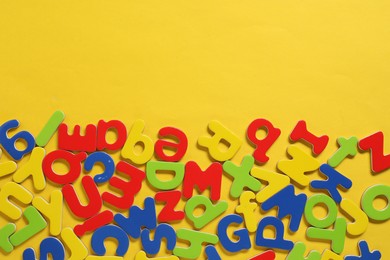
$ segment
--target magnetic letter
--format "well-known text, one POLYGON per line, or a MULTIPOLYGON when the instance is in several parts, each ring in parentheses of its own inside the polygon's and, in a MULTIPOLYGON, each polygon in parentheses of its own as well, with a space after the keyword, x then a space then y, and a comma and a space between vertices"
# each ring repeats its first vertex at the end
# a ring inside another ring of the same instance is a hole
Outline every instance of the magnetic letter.
POLYGON ((10 253, 14 248, 14 247, 9 240, 9 237, 14 233, 16 229, 16 225, 13 223, 9 223, 7 224, 1 228, 0 229, 0 248, 4 250, 6 253, 10 253))
POLYGON ((335 222, 334 228, 333 230, 310 227, 307 230, 307 236, 310 238, 322 240, 331 240, 331 248, 335 253, 339 254, 343 251, 344 247, 345 237, 347 224, 345 219, 343 218, 337 218, 335 222))
POLYGON ((380 131, 371 135, 360 140, 358 145, 361 150, 366 151, 370 150, 371 158, 371 168, 373 173, 378 173, 383 171, 389 168, 390 166, 390 154, 385 155, 383 154, 384 148, 384 136, 383 132, 380 131))
POLYGON ((343 199, 340 204, 341 209, 349 216, 355 220, 353 223, 348 223, 347 228, 347 232, 352 235, 356 235, 355 236, 363 234, 366 230, 368 226, 368 217, 353 200, 349 199, 343 199))
POLYGON ((211 201, 206 197, 202 195, 198 195, 191 197, 187 202, 185 206, 185 212, 187 216, 194 224, 195 228, 199 229, 205 226, 220 215, 227 210, 229 204, 225 201, 220 201, 213 205, 211 201), (195 209, 201 205, 205 206, 205 210, 201 216, 194 216, 193 213, 195 209))
POLYGON ((328 164, 333 167, 335 167, 339 165, 346 157, 354 157, 357 153, 357 147, 358 141, 357 137, 353 136, 347 139, 343 137, 341 137, 337 138, 337 143, 339 144, 339 148, 328 160, 328 164))
POLYGON ((162 239, 165 238, 166 239, 167 249, 171 251, 173 250, 176 244, 176 233, 174 229, 169 225, 164 223, 158 225, 155 231, 154 238, 152 241, 150 238, 150 230, 148 229, 143 229, 141 232, 141 237, 142 245, 146 253, 151 254, 156 254, 160 251, 161 243, 162 239))
POLYGON ((280 135, 281 131, 273 126, 272 123, 265 119, 255 119, 249 126, 247 130, 247 136, 248 138, 256 148, 253 154, 253 156, 257 162, 262 163, 266 163, 269 159, 266 153, 272 145, 277 139, 280 135), (260 140, 256 137, 256 132, 261 129, 266 131, 267 135, 264 139, 260 140))
POLYGON ((225 161, 231 159, 237 152, 241 146, 242 140, 232 132, 229 130, 218 121, 211 121, 208 126, 209 130, 215 134, 211 137, 203 136, 198 138, 198 144, 203 147, 207 148, 211 157, 217 161, 225 161), (222 140, 228 143, 227 149, 221 150, 219 145, 222 140))
POLYGON ((100 163, 104 165, 104 172, 97 175, 94 178, 95 183, 99 184, 107 181, 113 176, 115 169, 115 165, 114 161, 111 156, 104 152, 94 152, 87 157, 84 163, 84 169, 88 172, 90 172, 95 164, 100 162, 100 163))
POLYGON ((192 161, 188 161, 185 166, 185 173, 183 187, 183 196, 188 199, 192 197, 194 187, 196 186, 200 192, 203 192, 206 188, 210 188, 210 195, 211 199, 215 201, 220 199, 221 185, 222 177, 222 173, 223 169, 221 164, 217 162, 213 163, 203 172, 196 162, 192 161))
POLYGON ((322 164, 320 167, 320 172, 327 176, 327 180, 315 180, 310 183, 310 186, 314 189, 323 189, 328 191, 328 192, 334 200, 338 203, 340 203, 342 199, 340 194, 337 188, 340 186, 346 189, 350 189, 352 185, 352 181, 331 167, 330 165, 326 164, 322 164))
POLYGON ((181 130, 171 127, 165 127, 161 128, 158 134, 160 138, 175 137, 178 141, 178 143, 175 143, 163 140, 160 139, 156 141, 155 146, 155 151, 158 158, 164 161, 176 162, 181 160, 185 154, 188 146, 188 141, 186 135, 181 130), (165 155, 164 151, 165 146, 169 149, 175 150, 175 155, 165 155))
POLYGON ((8 137, 8 130, 16 128, 20 125, 18 120, 10 120, 0 126, 0 143, 10 156, 15 160, 19 160, 23 158, 23 156, 31 152, 35 146, 35 140, 33 136, 29 132, 25 131, 21 131, 17 133, 11 138, 8 137), (15 144, 20 139, 25 141, 26 147, 23 151, 16 148, 15 144))
POLYGON ((76 151, 88 152, 92 152, 96 151, 97 134, 97 130, 96 126, 91 124, 87 125, 84 136, 81 136, 80 131, 80 126, 75 124, 72 136, 68 134, 68 127, 65 123, 61 123, 58 129, 58 148, 63 150, 76 151))
POLYGON ((326 228, 332 225, 335 221, 337 217, 337 206, 335 202, 328 196, 324 194, 313 194, 307 201, 305 208, 305 217, 309 224, 316 227, 321 228, 326 228), (326 206, 328 214, 325 218, 321 219, 319 219, 313 214, 313 210, 315 206, 319 205, 320 204, 326 206))
POLYGON ((58 110, 53 113, 53 114, 47 122, 36 138, 36 144, 41 147, 44 147, 49 141, 57 130, 59 126, 63 121, 65 117, 65 115, 62 111, 58 110))
POLYGON ((292 249, 294 245, 292 241, 284 239, 284 226, 282 221, 275 217, 268 216, 266 217, 265 217, 259 222, 257 231, 256 236, 256 240, 255 242, 257 246, 267 247, 271 248, 275 248, 283 250, 290 250, 292 249), (265 238, 264 237, 264 229, 268 226, 272 226, 275 228, 275 232, 276 234, 275 239, 265 238))
POLYGON ((87 153, 83 152, 82 153, 74 154, 70 152, 62 150, 57 150, 51 152, 44 157, 42 164, 42 168, 45 175, 48 179, 55 183, 60 184, 64 184, 73 183, 79 176, 81 172, 81 162, 87 157, 87 153), (53 163, 57 160, 65 160, 69 167, 69 172, 65 174, 56 174, 52 168, 53 163))
POLYGON ((28 224, 10 236, 10 241, 12 245, 17 246, 23 243, 35 235, 43 230, 44 230, 47 225, 47 224, 43 217, 42 216, 35 207, 31 206, 28 206, 23 213, 23 215, 26 220, 28 224))
POLYGON ((236 206, 235 210, 237 213, 241 213, 243 216, 245 221, 245 225, 249 232, 255 232, 257 228, 257 223, 258 221, 254 213, 255 209, 258 207, 257 203, 253 202, 250 201, 255 198, 255 194, 253 192, 249 191, 244 191, 241 195, 239 199, 239 204, 240 205, 236 206))
POLYGON ((146 175, 147 179, 151 185, 157 189, 162 190, 171 190, 176 188, 182 183, 184 176, 184 163, 174 162, 149 161, 146 166, 146 175), (171 180, 163 181, 157 178, 158 171, 167 171, 174 172, 175 176, 171 180))
POLYGON ((126 181, 120 178, 113 176, 109 181, 110 186, 114 187, 122 191, 122 196, 119 197, 109 192, 104 192, 102 195, 102 200, 120 209, 128 209, 132 205, 134 201, 134 197, 140 190, 142 186, 142 182, 145 177, 145 173, 134 166, 127 163, 121 160, 116 167, 117 172, 122 173, 130 177, 130 180, 126 181))
POLYGON ((145 164, 153 156, 154 148, 153 142, 151 138, 143 134, 143 130, 145 126, 144 120, 136 120, 133 125, 129 133, 126 141, 122 149, 121 154, 125 158, 130 160, 136 164, 145 164), (140 143, 142 143, 143 149, 141 153, 136 153, 134 150, 135 146, 140 143))
POLYGON ((343 259, 348 260, 365 260, 363 259, 372 260, 379 260, 381 259, 381 255, 380 251, 376 250, 370 252, 367 242, 365 240, 361 240, 358 245, 360 253, 360 256, 347 256, 343 259))
POLYGON ((233 163, 231 161, 227 161, 223 164, 223 168, 225 172, 233 178, 233 182, 230 189, 230 195, 234 198, 238 198, 244 190, 244 187, 248 187, 251 190, 256 192, 260 190, 262 184, 256 179, 249 174, 254 164, 254 159, 251 155, 247 155, 243 157, 241 165, 237 166, 233 163))
POLYGON ((121 149, 125 143, 126 142, 127 132, 126 127, 121 121, 117 120, 113 120, 106 122, 104 120, 100 120, 98 123, 97 132, 97 148, 98 150, 102 150, 106 149, 111 151, 115 151, 121 149), (107 132, 112 129, 115 129, 117 136, 116 142, 109 144, 106 139, 107 132))
POLYGON ((199 257, 201 253, 202 245, 204 243, 216 244, 219 240, 218 236, 211 234, 197 231, 188 229, 181 229, 177 230, 177 237, 181 239, 186 240, 190 242, 190 246, 187 248, 178 247, 176 246, 173 251, 174 254, 179 257, 187 258, 191 259, 195 259, 199 257))
POLYGON ((309 183, 309 178, 304 173, 315 171, 319 168, 320 164, 316 159, 302 151, 298 146, 291 145, 287 147, 287 152, 292 158, 292 160, 280 160, 277 164, 277 168, 299 184, 306 187, 309 183))
POLYGON ((43 173, 42 166, 42 162, 46 153, 44 148, 38 147, 37 147, 32 150, 29 161, 20 168, 13 176, 13 181, 20 183, 27 179, 30 175, 32 177, 33 185, 35 189, 39 191, 43 190, 46 186, 46 181, 43 173))
POLYGON ((232 233, 239 238, 237 242, 230 240, 227 234, 227 229, 229 225, 233 223, 240 224, 243 222, 243 218, 241 216, 234 214, 230 214, 221 219, 218 225, 218 236, 223 247, 228 251, 233 253, 238 252, 242 250, 246 250, 251 248, 251 243, 249 238, 249 234, 248 230, 244 228, 237 230, 232 233))
MULTIPOLYGON (((17 164, 13 161, 8 161, 0 163, 0 178, 4 176, 8 175, 16 171, 17 167, 17 164)), ((2 154, 2 151, 0 148, 0 158, 2 154)))
POLYGON ((361 205, 363 210, 367 215, 370 219, 380 221, 388 220, 390 217, 390 209, 389 205, 390 201, 390 186, 379 184, 380 185, 375 185, 370 187, 363 193, 361 201, 361 205), (374 199, 378 197, 379 196, 385 196, 387 201, 387 206, 383 209, 379 210, 374 207, 373 203, 374 199))
POLYGON ((322 153, 322 152, 326 147, 329 140, 329 136, 325 135, 318 137, 313 134, 307 130, 306 123, 304 120, 300 120, 295 127, 290 135, 290 139, 294 142, 295 142, 301 139, 306 143, 311 145, 313 154, 318 155, 322 153))
POLYGON ((74 228, 74 233, 79 237, 83 236, 85 233, 93 231, 101 227, 110 223, 111 223, 114 218, 113 214, 110 210, 106 210, 104 211, 99 213, 86 220, 84 223, 76 225, 74 228))
POLYGON ((11 197, 22 203, 27 205, 32 202, 33 196, 29 191, 22 186, 13 182, 8 182, 1 187, 0 194, 0 211, 11 219, 16 220, 20 218, 23 212, 16 206, 9 201, 10 196, 11 197))
POLYGON ((89 218, 93 216, 99 212, 102 206, 102 200, 98 189, 91 176, 84 176, 82 180, 82 185, 88 199, 88 205, 82 205, 79 199, 73 186, 70 184, 65 185, 62 189, 63 194, 64 198, 72 212, 76 216, 83 218, 89 218))
POLYGON ((294 186, 290 184, 285 188, 279 192, 274 195, 262 204, 261 205, 262 210, 267 211, 275 207, 278 207, 278 213, 277 215, 279 219, 281 219, 287 216, 290 216, 290 220, 289 229, 294 232, 298 231, 305 206, 307 198, 306 194, 302 193, 297 195, 294 194, 294 186))
POLYGON ((40 211, 48 220, 50 224, 50 235, 56 236, 60 234, 62 227, 62 220, 63 200, 63 196, 62 192, 58 190, 53 190, 50 196, 50 203, 46 202, 42 197, 35 197, 32 202, 32 205, 40 211))
POLYGON ((256 178, 268 182, 268 185, 266 186, 262 189, 256 194, 256 200, 260 203, 264 202, 284 188, 288 185, 290 184, 290 179, 288 176, 271 171, 265 170, 261 168, 258 168, 254 167, 251 171, 251 175, 256 178))
POLYGON ((320 260, 321 258, 321 253, 315 250, 310 251, 310 252, 307 257, 304 257, 304 255, 306 248, 305 244, 302 242, 296 242, 293 249, 291 250, 286 259, 287 260, 320 260))
POLYGON ((83 243, 76 235, 71 228, 68 227, 63 229, 61 233, 61 237, 65 244, 69 249, 71 253, 70 258, 69 256, 68 260, 75 260, 84 259, 86 258, 88 254, 88 250, 83 243))
POLYGON ((156 217, 156 212, 154 199, 150 197, 146 197, 144 203, 145 205, 143 210, 137 206, 132 206, 129 210, 129 217, 127 218, 121 214, 116 214, 114 218, 115 222, 128 234, 132 237, 136 239, 140 237, 141 233, 141 227, 145 227, 149 229, 155 229, 157 224, 156 217))
POLYGON ((129 247, 130 242, 129 238, 125 232, 120 228, 118 226, 112 225, 107 225, 102 227, 101 227, 94 232, 91 239, 91 245, 92 249, 97 255, 102 256, 106 253, 106 249, 104 245, 104 241, 108 238, 113 238, 117 240, 118 244, 117 251, 116 249, 116 254, 120 256, 124 256, 126 253, 129 247))
POLYGON ((163 202, 167 202, 165 206, 158 215, 158 218, 157 216, 159 222, 170 222, 184 219, 185 216, 184 211, 176 211, 175 208, 179 202, 181 197, 181 192, 176 190, 171 191, 157 192, 155 195, 155 201, 158 202, 162 201, 163 202))

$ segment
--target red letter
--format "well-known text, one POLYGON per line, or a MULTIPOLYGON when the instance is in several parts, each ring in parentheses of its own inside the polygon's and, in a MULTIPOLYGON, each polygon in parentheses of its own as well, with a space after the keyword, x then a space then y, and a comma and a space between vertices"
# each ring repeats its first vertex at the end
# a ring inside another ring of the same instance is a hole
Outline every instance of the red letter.
POLYGON ((329 136, 325 135, 318 137, 314 135, 310 132, 307 130, 306 123, 304 120, 300 120, 295 127, 290 135, 290 139, 295 142, 301 139, 312 145, 312 151, 314 155, 319 155, 326 147, 329 140, 329 136))
POLYGON ((265 154, 268 150, 280 135, 281 131, 273 126, 272 123, 265 119, 255 119, 249 126, 247 130, 247 136, 250 141, 254 144, 256 148, 253 154, 256 161, 260 163, 266 163, 270 158, 265 154), (264 139, 260 140, 256 137, 256 132, 260 129, 264 129, 268 135, 264 139))
POLYGON ((80 126, 77 124, 74 128, 73 135, 68 135, 68 128, 66 124, 62 123, 58 129, 58 145, 59 149, 75 151, 79 151, 92 152, 96 151, 96 143, 97 135, 96 126, 91 124, 87 125, 86 130, 86 134, 83 136, 80 135, 80 126))
POLYGON ((251 258, 248 260, 274 260, 276 255, 274 251, 272 250, 268 250, 263 253, 261 253, 261 254, 251 258))
POLYGON ((90 218, 83 223, 75 226, 74 229, 75 234, 79 237, 83 236, 85 233, 93 231, 104 225, 108 224, 112 221, 114 217, 112 212, 108 210, 106 210, 90 218))
POLYGON ((87 153, 83 152, 82 153, 74 154, 70 152, 62 150, 58 150, 48 153, 43 160, 42 164, 42 168, 45 175, 48 179, 58 184, 66 184, 74 182, 79 176, 81 172, 81 161, 85 160, 87 156, 87 153), (65 174, 56 174, 52 168, 52 164, 57 160, 64 160, 68 163, 69 167, 69 172, 65 174))
POLYGON ((100 210, 102 206, 102 200, 100 194, 96 185, 92 177, 88 176, 84 176, 82 179, 82 185, 85 191, 87 197, 89 201, 87 205, 82 205, 72 185, 70 184, 65 185, 62 189, 62 191, 64 198, 72 212, 77 216, 83 218, 89 218, 97 214, 100 210))
POLYGON ((101 150, 105 149, 113 151, 121 149, 126 141, 127 135, 126 127, 125 126, 121 121, 117 120, 113 120, 106 122, 104 120, 100 120, 98 123, 97 132, 97 150, 101 150), (106 136, 108 130, 110 130, 111 129, 115 129, 117 134, 117 140, 113 143, 111 144, 107 143, 106 136))
POLYGON ((143 179, 145 178, 145 173, 137 168, 121 160, 116 167, 116 171, 124 173, 130 177, 130 181, 125 181, 122 179, 114 176, 110 179, 109 184, 114 187, 122 191, 122 195, 123 196, 119 197, 108 192, 104 192, 102 196, 103 200, 120 209, 128 209, 133 203, 135 194, 139 192, 141 188, 143 179))
POLYGON ((222 165, 217 162, 212 163, 205 171, 202 171, 195 161, 189 161, 185 166, 185 175, 183 185, 183 196, 188 199, 192 197, 193 190, 196 185, 201 193, 207 188, 210 188, 210 195, 211 199, 215 201, 220 199, 221 182, 222 174, 222 165))
POLYGON ((159 139, 155 144, 155 151, 158 158, 164 161, 175 162, 180 161, 185 154, 188 146, 188 141, 186 135, 181 130, 171 127, 163 127, 165 128, 161 128, 158 134, 160 138, 169 137, 175 137, 178 139, 178 143, 175 143, 159 139), (169 156, 164 153, 164 148, 171 149, 175 150, 177 152, 173 155, 169 156))
POLYGON ((155 193, 155 198, 156 202, 159 201, 166 202, 165 206, 161 211, 158 216, 158 221, 161 222, 170 222, 184 219, 185 215, 183 211, 175 211, 175 208, 180 200, 181 196, 181 192, 176 190, 171 191, 159 192, 155 193))
POLYGON ((387 169, 390 168, 390 154, 384 155, 383 153, 384 147, 383 142, 384 144, 384 136, 383 132, 380 131, 373 134, 360 140, 359 143, 359 148, 364 151, 371 150, 371 168, 374 173, 378 173, 387 169))

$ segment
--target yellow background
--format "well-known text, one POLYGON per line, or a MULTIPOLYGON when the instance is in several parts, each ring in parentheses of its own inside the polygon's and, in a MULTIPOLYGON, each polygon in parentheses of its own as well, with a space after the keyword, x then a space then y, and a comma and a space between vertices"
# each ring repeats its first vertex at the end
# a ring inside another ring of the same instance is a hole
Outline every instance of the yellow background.
MULTIPOLYGON (((100 119, 120 119, 130 128, 135 119, 144 119, 147 125, 144 132, 156 141, 159 128, 173 125, 185 131, 189 139, 189 149, 182 161, 195 160, 204 168, 210 164, 207 154, 196 146, 197 138, 207 133, 206 128, 210 120, 217 119, 243 139, 243 145, 232 161, 239 163, 243 155, 252 153, 253 149, 245 140, 246 127, 255 118, 266 118, 282 130, 282 134, 269 152, 270 160, 263 168, 275 171, 277 160, 286 158, 289 134, 299 119, 305 119, 311 132, 330 135, 329 147, 317 158, 324 163, 337 148, 336 141, 337 136, 355 136, 362 138, 378 130, 384 131, 386 144, 390 138, 389 106, 390 58, 390 1, 374 1, 317 1, 298 0, 214 1, 89 1, 35 1, 3 0, 0 4, 0 82, 1 122, 16 118, 20 120, 22 129, 37 135, 46 121, 56 109, 64 110, 68 125, 95 123, 100 119)), ((375 176, 370 173, 369 153, 359 153, 353 160, 347 159, 337 169, 353 180, 353 187, 342 195, 360 203, 361 195, 366 188, 377 183, 390 184, 389 170, 375 176)), ((390 259, 390 248, 388 244, 389 222, 370 223, 367 232, 356 238, 347 238, 343 254, 357 254, 357 241, 366 238, 371 249, 379 249, 384 259, 390 259)), ((47 229, 7 255, 7 259, 19 259, 25 247, 32 246, 37 250, 40 241, 48 235, 47 229)), ((329 247, 329 243, 308 242, 305 236, 306 223, 302 221, 300 231, 288 237, 294 241, 304 241, 310 249, 322 250, 329 247)), ((252 250, 234 255, 226 255, 220 247, 216 247, 224 259, 245 259, 260 253, 265 249, 254 246, 254 234, 251 234, 252 250)), ((230 201, 228 213, 233 213, 237 202, 229 200, 228 193, 231 181, 224 176, 222 197, 230 201)), ((72 226, 79 223, 64 206, 64 226, 72 226)), ((141 246, 133 239, 125 259, 132 259, 141 246)), ((134 203, 141 206, 144 197, 153 194, 145 185, 134 203)), ((55 187, 49 183, 45 191, 37 194, 46 198, 55 187)), ((218 221, 214 221, 204 229, 214 233, 218 221)), ((48 152, 56 148, 56 136, 47 147, 48 152)), ((109 242, 109 255, 115 251, 114 242, 109 242)), ((284 259, 286 254, 278 251, 277 259, 284 259)), ((12 179, 9 176, 1 179, 0 185, 12 179)), ((186 221, 174 227, 190 227, 186 221)), ((83 239, 89 248, 90 234, 83 239)), ((319 177, 317 172, 308 176, 312 179, 319 177)), ((22 184, 31 189, 31 180, 22 184)), ((390 145, 385 145, 385 151, 390 152, 390 145)), ((5 219, 1 216, 0 224, 5 225, 5 219)), ((24 226, 23 221, 18 221, 18 227, 24 226)), ((309 153, 309 147, 299 145, 309 153)), ((310 195, 309 188, 301 190, 310 195)), ((0 161, 9 159, 5 154, 0 161)), ((119 160, 119 151, 114 159, 119 160)))

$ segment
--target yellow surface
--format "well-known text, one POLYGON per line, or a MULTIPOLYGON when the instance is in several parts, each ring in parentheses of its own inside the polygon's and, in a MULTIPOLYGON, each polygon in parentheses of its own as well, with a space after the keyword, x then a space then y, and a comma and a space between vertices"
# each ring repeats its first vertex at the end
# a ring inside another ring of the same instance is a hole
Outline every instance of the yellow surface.
MULTIPOLYGON (((262 168, 275 171, 277 161, 285 158, 289 135, 298 120, 305 119, 309 129, 317 134, 329 134, 330 141, 326 149, 318 158, 323 163, 336 151, 336 137, 356 135, 359 139, 381 129, 385 134, 385 151, 390 152, 390 128, 388 100, 390 96, 390 2, 385 0, 373 1, 352 0, 312 1, 305 0, 273 1, 202 1, 89 1, 35 1, 3 0, 0 4, 0 72, 1 122, 15 118, 21 121, 21 129, 28 130, 36 136, 47 120, 56 109, 62 109, 66 115, 65 122, 72 126, 78 124, 97 123, 99 119, 121 119, 130 128, 137 118, 146 122, 145 133, 155 141, 160 127, 175 126, 186 132, 189 139, 189 147, 183 161, 195 160, 205 169, 210 163, 207 153, 197 147, 197 137, 207 134, 207 124, 215 118, 243 139, 243 144, 233 160, 237 165, 245 154, 253 153, 253 148, 245 139, 246 128, 253 119, 264 117, 282 130, 282 134, 269 152, 270 161, 262 168)), ((353 188, 341 195, 359 203, 362 194, 368 186, 380 183, 390 184, 390 170, 374 176, 370 174, 369 153, 358 153, 355 158, 343 161, 337 169, 353 180, 353 188)), ((390 259, 390 249, 388 245, 389 223, 369 223, 367 231, 359 237, 347 238, 343 254, 357 254, 357 241, 366 238, 371 249, 381 249, 383 259, 390 259)), ((286 235, 294 241, 304 241, 308 250, 329 248, 329 243, 307 241, 304 230, 307 224, 303 221, 299 233, 286 235)), ((24 248, 31 245, 38 252, 38 243, 50 233, 46 230, 13 251, 6 259, 20 259, 24 248)), ((226 255, 218 245, 224 259, 245 259, 260 253, 265 249, 254 247, 245 253, 226 255)), ((222 197, 229 200, 229 212, 233 213, 239 201, 230 201, 228 193, 231 181, 224 175, 222 197)), ((63 227, 75 225, 81 221, 73 217, 65 205, 63 227)), ((135 204, 143 206, 143 197, 153 194, 145 183, 141 192, 136 196, 135 204)), ((140 243, 132 240, 126 259, 132 259, 140 249, 140 243)), ((44 192, 33 192, 48 201, 52 189, 59 188, 48 182, 44 192)), ((56 148, 56 135, 46 147, 47 152, 56 148)), ((218 219, 202 230, 215 232, 218 219)), ((108 241, 108 255, 115 252, 114 242, 108 241)), ((12 174, 0 179, 0 186, 13 179, 12 174)), ((22 185, 33 191, 31 180, 27 180, 22 185)), ((185 220, 174 227, 190 227, 185 220)), ((287 254, 277 251, 277 259, 283 259, 287 254)), ((82 239, 89 248, 90 234, 82 239)), ((320 176, 316 172, 307 176, 312 180, 320 176)), ((297 144, 309 154, 310 147, 297 144)), ((309 187, 296 189, 310 194, 309 187)), ((0 226, 6 223, 5 217, 0 217, 0 226)), ((0 162, 9 160, 4 152, 0 162)), ((17 229, 25 224, 22 220, 17 222, 17 229)), ((162 250, 158 256, 165 256, 169 253, 162 250)), ((116 152, 115 159, 119 160, 120 152, 116 152)), ((28 162, 26 157, 19 165, 28 162)), ((250 237, 254 245, 254 233, 250 237)))

